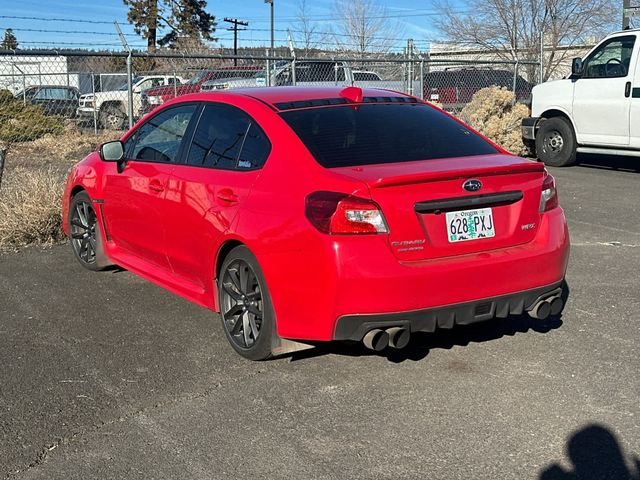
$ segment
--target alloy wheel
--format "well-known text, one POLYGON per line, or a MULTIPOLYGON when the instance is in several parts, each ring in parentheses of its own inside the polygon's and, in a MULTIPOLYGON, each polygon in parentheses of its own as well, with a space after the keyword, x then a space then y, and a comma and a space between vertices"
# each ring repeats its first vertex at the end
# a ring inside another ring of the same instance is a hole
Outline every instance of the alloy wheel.
POLYGON ((237 259, 228 265, 222 276, 220 297, 221 301, 221 312, 225 329, 234 343, 239 347, 245 349, 251 348, 255 344, 259 337, 264 318, 262 292, 256 274, 250 265, 241 259, 237 259))
POLYGON ((97 243, 96 239, 97 219, 95 211, 92 205, 86 201, 80 200, 75 203, 70 214, 70 235, 73 247, 81 261, 88 264, 96 262, 96 249, 97 243))

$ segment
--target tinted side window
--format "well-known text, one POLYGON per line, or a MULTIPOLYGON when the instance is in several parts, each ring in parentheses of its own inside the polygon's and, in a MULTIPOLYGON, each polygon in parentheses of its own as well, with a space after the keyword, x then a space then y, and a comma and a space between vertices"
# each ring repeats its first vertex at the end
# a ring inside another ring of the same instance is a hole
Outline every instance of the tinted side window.
POLYGON ((35 94, 33 98, 37 100, 51 100, 52 98, 52 93, 50 88, 42 88, 35 94))
POLYGON ((248 169, 261 168, 265 163, 270 152, 271 147, 270 143, 262 129, 252 122, 245 138, 238 163, 238 169, 248 169))
POLYGON ((207 104, 204 109, 194 135, 187 159, 187 164, 202 167, 226 169, 249 169, 262 167, 270 151, 270 145, 265 135, 249 116, 237 108, 228 105, 216 104, 207 104))
POLYGON ((180 146, 186 130, 193 115, 197 108, 197 104, 187 104, 165 109, 138 128, 134 135, 125 143, 125 151, 129 159, 155 162, 172 163, 176 161, 180 146))
POLYGON ((486 141, 453 119, 433 108, 423 104, 409 105, 388 104, 372 105, 365 104, 358 107, 341 106, 294 110, 281 113, 282 118, 288 123, 320 164, 325 167, 339 167, 424 160, 497 153, 496 149, 486 141))

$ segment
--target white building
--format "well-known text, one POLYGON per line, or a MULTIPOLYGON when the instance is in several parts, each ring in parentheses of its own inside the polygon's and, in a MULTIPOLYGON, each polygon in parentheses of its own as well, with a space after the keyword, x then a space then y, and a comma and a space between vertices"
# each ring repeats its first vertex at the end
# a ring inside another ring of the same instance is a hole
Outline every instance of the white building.
POLYGON ((71 74, 68 70, 67 56, 48 56, 0 55, 0 89, 7 89, 14 93, 19 91, 26 87, 34 85, 61 85, 78 87, 78 74, 71 74))

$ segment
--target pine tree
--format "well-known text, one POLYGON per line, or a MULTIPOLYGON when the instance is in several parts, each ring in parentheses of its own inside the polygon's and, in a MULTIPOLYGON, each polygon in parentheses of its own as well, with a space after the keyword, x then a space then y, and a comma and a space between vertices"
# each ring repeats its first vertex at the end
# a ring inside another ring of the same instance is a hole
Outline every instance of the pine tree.
POLYGON ((12 29, 9 28, 5 30, 3 41, 0 43, 0 49, 11 50, 16 50, 18 47, 18 42, 16 37, 14 34, 12 29))
POLYGON ((181 38, 215 40, 212 35, 215 31, 216 25, 215 16, 206 12, 207 0, 123 0, 124 4, 129 7, 128 20, 134 27, 135 32, 147 40, 148 51, 153 53, 156 49, 156 45, 172 47, 181 38), (162 37, 158 38, 159 33, 167 31, 162 37))

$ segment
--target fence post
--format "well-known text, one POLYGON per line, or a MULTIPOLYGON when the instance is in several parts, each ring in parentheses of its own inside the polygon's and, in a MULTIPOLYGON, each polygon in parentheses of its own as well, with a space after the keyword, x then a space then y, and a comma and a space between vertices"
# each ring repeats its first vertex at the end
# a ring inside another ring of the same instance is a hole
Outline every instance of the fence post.
POLYGON ((95 74, 96 73, 92 72, 91 77, 93 105, 94 134, 98 135, 97 134, 97 126, 98 128, 97 121, 96 100, 95 93, 95 74))
POLYGON ((0 144, 0 187, 1 189, 3 173, 5 165, 5 161, 7 152, 7 148, 4 145, 0 144))
POLYGON ((128 101, 128 105, 127 109, 129 129, 131 129, 133 125, 133 103, 132 66, 132 54, 129 50, 127 57, 126 63, 127 73, 127 79, 128 101))
POLYGON ((424 87, 423 82, 424 84, 424 59, 421 59, 420 64, 420 92, 420 98, 425 101, 424 87))
POLYGON ((266 51, 266 59, 265 74, 266 86, 271 86, 271 79, 270 56, 270 52, 268 48, 266 51))
POLYGON ((516 99, 515 101, 517 102, 517 95, 516 90, 517 82, 518 68, 519 64, 517 58, 514 66, 513 85, 513 92, 516 99))
POLYGON ((543 83, 544 79, 544 33, 545 32, 541 31, 540 38, 540 49, 539 56, 540 54, 539 62, 539 66, 540 70, 539 74, 538 83, 543 83))
POLYGON ((176 72, 175 65, 173 65, 173 78, 174 94, 174 98, 177 97, 177 77, 176 72))
POLYGON ((295 86, 297 85, 296 72, 296 57, 294 56, 291 63, 291 71, 292 85, 295 86))

